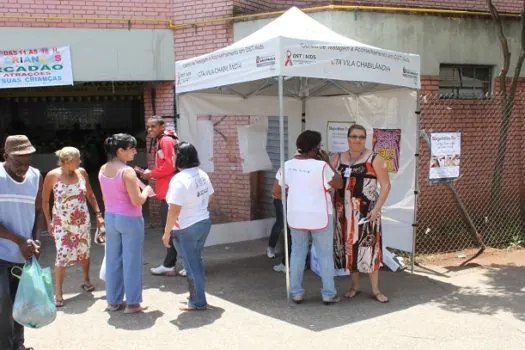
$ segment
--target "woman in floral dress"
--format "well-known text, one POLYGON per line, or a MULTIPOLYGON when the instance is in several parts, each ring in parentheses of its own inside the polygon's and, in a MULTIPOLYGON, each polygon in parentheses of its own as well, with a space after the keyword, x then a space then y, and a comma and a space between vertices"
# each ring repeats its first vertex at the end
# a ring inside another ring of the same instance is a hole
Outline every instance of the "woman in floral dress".
POLYGON ((371 282, 373 298, 382 303, 388 302, 388 298, 382 294, 379 288, 379 269, 382 264, 382 244, 381 209, 387 199, 390 189, 390 182, 386 163, 382 157, 365 148, 366 134, 366 129, 359 125, 354 125, 348 129, 349 150, 335 156, 333 163, 344 180, 344 189, 336 191, 334 201, 335 205, 336 221, 334 236, 334 255, 336 268, 344 267, 351 271, 352 287, 344 296, 351 299, 358 294, 360 289, 360 273, 368 274, 371 282), (378 183, 381 187, 378 192, 378 183))
POLYGON ((80 151, 73 147, 65 147, 55 153, 59 160, 59 167, 49 172, 45 177, 43 189, 43 203, 44 213, 48 227, 48 233, 54 237, 57 251, 55 265, 55 303, 58 308, 64 305, 62 288, 65 276, 65 268, 79 262, 83 271, 83 283, 80 287, 89 293, 95 289, 90 280, 89 272, 90 262, 90 232, 91 226, 87 202, 89 202, 96 214, 97 227, 103 226, 104 222, 97 202, 89 181, 89 177, 84 169, 80 168, 80 151), (52 218, 50 214, 49 203, 52 192, 54 196, 52 218))

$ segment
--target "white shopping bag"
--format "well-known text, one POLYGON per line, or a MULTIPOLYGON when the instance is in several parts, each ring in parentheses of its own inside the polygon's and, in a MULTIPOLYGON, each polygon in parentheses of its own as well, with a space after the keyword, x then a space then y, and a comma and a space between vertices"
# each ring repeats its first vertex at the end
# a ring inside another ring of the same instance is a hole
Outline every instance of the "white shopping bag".
MULTIPOLYGON (((314 246, 312 245, 310 252, 310 268, 312 272, 313 272, 320 277, 320 268, 317 255, 314 246)), ((334 273, 334 277, 342 276, 346 276, 350 275, 350 271, 349 270, 344 268, 339 268, 341 269, 335 269, 334 273)))
POLYGON ((105 281, 106 269, 106 257, 105 254, 101 265, 99 276, 99 278, 104 281, 105 281))

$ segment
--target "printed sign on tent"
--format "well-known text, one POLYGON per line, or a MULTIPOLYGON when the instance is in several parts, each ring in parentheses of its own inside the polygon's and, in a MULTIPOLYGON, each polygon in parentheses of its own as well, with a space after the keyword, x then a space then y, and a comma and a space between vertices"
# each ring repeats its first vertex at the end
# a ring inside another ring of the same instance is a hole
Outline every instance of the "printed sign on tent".
POLYGON ((441 132, 439 133, 431 133, 430 138, 431 150, 429 174, 429 180, 440 180, 444 179, 451 180, 459 178, 460 167, 461 145, 461 132, 441 132))
POLYGON ((356 122, 344 122, 328 121, 327 126, 327 150, 330 156, 340 152, 345 152, 349 149, 347 135, 348 129, 356 122))
POLYGON ((373 152, 379 155, 384 158, 387 164, 389 173, 397 173, 399 169, 400 159, 400 151, 401 133, 401 129, 379 129, 373 128, 373 137, 372 141, 373 147, 373 152))
POLYGON ((47 86, 73 85, 73 77, 70 50, 69 46, 59 47, 31 48, 27 49, 0 50, 0 87, 5 89, 12 88, 47 86))

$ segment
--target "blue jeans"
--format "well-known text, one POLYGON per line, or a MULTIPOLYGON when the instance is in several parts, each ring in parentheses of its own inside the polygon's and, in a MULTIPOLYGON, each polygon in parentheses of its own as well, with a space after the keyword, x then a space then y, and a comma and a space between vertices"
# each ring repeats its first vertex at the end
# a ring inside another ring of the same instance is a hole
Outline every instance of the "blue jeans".
POLYGON ((329 224, 326 229, 319 231, 308 231, 291 229, 292 243, 292 250, 290 266, 290 294, 293 296, 303 296, 305 292, 302 285, 306 258, 309 250, 309 242, 311 237, 318 258, 322 283, 322 287, 321 294, 323 299, 329 299, 337 295, 335 287, 334 276, 333 243, 333 217, 331 214, 328 219, 329 224))
POLYGON ((196 223, 184 229, 172 231, 173 241, 178 253, 182 257, 187 274, 190 296, 187 306, 198 309, 205 309, 208 307, 205 294, 205 276, 204 267, 202 259, 202 252, 206 240, 210 232, 211 226, 210 218, 196 223))
POLYGON ((127 305, 142 304, 143 270, 144 228, 144 222, 143 217, 115 215, 117 214, 106 213, 105 217, 106 235, 106 296, 108 304, 114 305, 123 303, 125 293, 127 305))

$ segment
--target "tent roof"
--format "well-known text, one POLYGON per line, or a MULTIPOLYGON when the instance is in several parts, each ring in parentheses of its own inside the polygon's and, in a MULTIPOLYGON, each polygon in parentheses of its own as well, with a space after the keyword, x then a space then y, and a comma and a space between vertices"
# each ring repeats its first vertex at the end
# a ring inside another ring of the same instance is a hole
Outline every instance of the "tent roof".
MULTIPOLYGON (((355 93, 377 89, 397 87, 419 88, 420 59, 418 55, 404 53, 387 50, 364 44, 341 35, 318 22, 294 6, 285 13, 254 33, 228 46, 207 54, 176 62, 176 78, 177 94, 193 91, 212 91, 218 87, 235 86, 235 90, 246 96, 254 92, 253 87, 255 81, 272 79, 278 76, 307 78, 312 83, 322 84, 323 80, 334 81, 339 80, 339 85, 347 85, 345 89, 355 93)), ((347 94, 338 88, 339 94, 347 94)), ((272 89, 265 88, 267 94, 272 89)), ((222 87, 221 94, 227 90, 222 87)), ((301 84, 304 88, 304 79, 301 84)))
POLYGON ((285 38, 308 41, 331 42, 329 43, 376 48, 372 46, 367 45, 339 34, 309 16, 296 7, 292 7, 283 14, 255 32, 223 49, 234 48, 260 43, 274 39, 281 38, 285 38))

